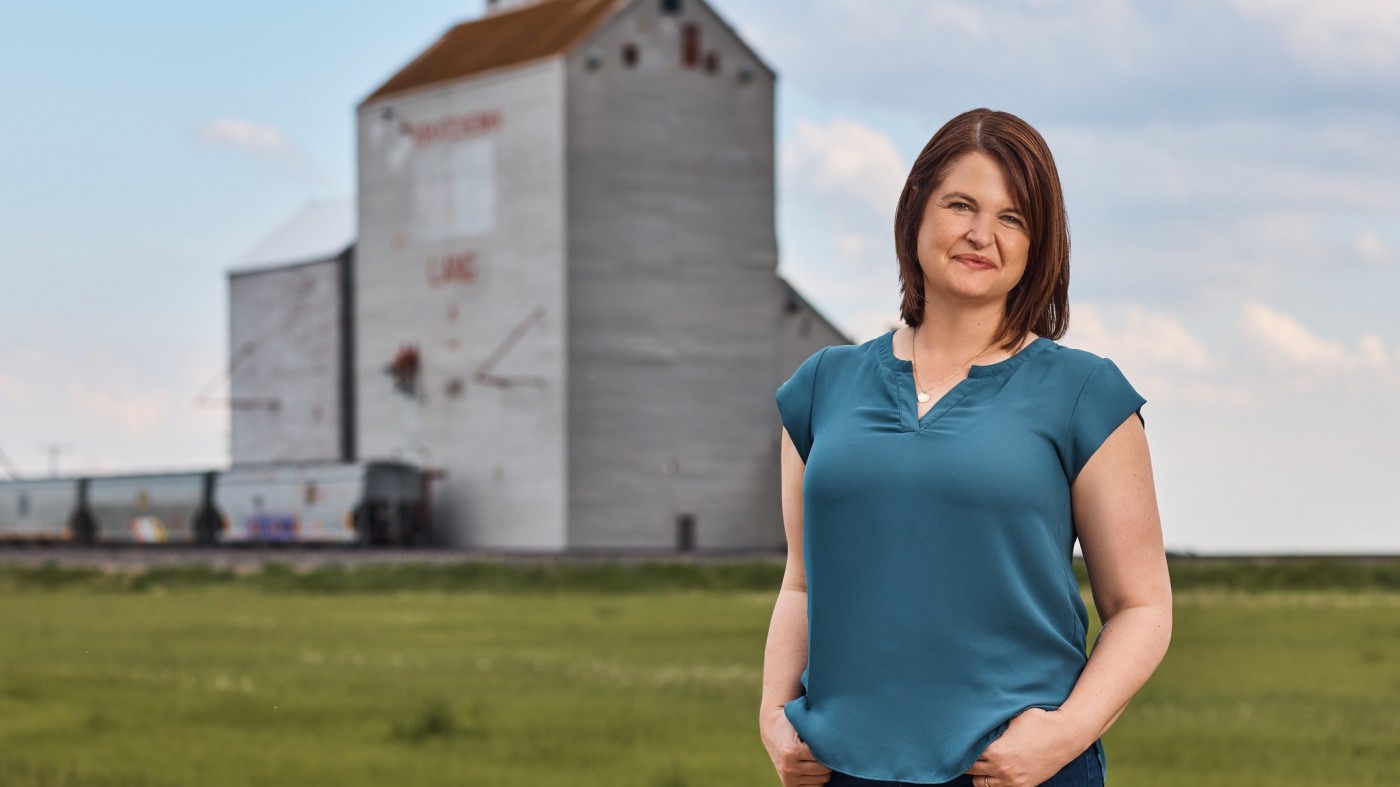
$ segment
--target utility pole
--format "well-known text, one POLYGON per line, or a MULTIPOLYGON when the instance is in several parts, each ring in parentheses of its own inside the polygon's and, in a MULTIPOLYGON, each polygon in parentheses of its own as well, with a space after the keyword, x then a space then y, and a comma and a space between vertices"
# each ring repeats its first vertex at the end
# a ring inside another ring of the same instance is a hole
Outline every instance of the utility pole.
POLYGON ((0 464, 12 480, 20 480, 21 475, 16 467, 3 450, 0 450, 0 464))
POLYGON ((59 454, 64 450, 70 447, 68 444, 50 442, 38 444, 40 448, 47 451, 49 455, 49 473, 50 477, 58 477, 58 464, 59 454))

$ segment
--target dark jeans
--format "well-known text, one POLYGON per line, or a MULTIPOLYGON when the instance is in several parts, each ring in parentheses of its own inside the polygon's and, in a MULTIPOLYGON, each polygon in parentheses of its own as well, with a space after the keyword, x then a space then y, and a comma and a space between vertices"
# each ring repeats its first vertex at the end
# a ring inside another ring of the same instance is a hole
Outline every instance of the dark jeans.
MULTIPOLYGON (((1095 746, 1091 746, 1065 766, 1048 780, 1042 783, 1040 787, 1104 787, 1104 778, 1095 746)), ((827 783, 828 787, 901 787, 905 785, 923 784, 927 787, 937 787, 926 783, 872 780, 843 773, 833 769, 827 783)), ((937 783, 946 787, 974 787, 973 777, 963 774, 951 781, 937 783)), ((977 786, 982 782, 980 776, 977 780, 977 786)))

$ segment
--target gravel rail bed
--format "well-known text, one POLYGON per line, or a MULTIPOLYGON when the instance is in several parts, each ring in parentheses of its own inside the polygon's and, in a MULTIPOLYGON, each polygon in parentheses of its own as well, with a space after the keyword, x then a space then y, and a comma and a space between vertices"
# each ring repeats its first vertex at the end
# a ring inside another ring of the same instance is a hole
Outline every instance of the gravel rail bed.
POLYGON ((783 561, 782 551, 596 551, 560 553, 521 552, 438 548, 361 548, 330 546, 264 546, 204 547, 161 545, 118 545, 87 547, 64 545, 28 545, 0 544, 0 566, 39 566, 50 564, 67 567, 94 567, 109 571, 139 571, 154 567, 200 565, 249 573, 268 563, 280 563, 300 569, 310 569, 325 565, 400 564, 450 564, 480 562, 499 562, 519 564, 578 564, 601 563, 783 561))

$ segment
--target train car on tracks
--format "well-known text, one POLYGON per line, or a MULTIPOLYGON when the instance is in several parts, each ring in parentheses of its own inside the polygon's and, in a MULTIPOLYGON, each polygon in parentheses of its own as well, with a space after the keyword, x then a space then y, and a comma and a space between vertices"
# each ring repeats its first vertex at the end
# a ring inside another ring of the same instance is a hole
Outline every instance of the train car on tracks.
POLYGON ((430 472, 395 460, 346 463, 288 463, 217 470, 0 481, 0 542, 100 544, 193 544, 215 546, 245 544, 336 544, 354 546, 425 546, 431 543, 428 510, 430 472))

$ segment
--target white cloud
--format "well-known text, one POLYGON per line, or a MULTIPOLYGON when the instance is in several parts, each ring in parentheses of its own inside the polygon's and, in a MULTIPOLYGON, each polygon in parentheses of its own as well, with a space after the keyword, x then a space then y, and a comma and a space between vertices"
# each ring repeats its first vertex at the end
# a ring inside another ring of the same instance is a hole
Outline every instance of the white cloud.
POLYGON ((1200 380, 1185 380, 1158 375, 1150 374, 1142 377, 1136 385, 1146 398, 1150 394, 1157 404, 1186 405, 1210 409, 1222 409, 1241 410, 1257 405, 1260 400, 1257 394, 1248 388, 1200 380))
POLYGON ((891 136, 854 120, 839 118, 823 124, 799 117, 794 135, 783 143, 781 154, 786 194, 804 195, 814 191, 817 195, 856 202, 884 217, 892 217, 908 171, 891 136))
POLYGON ((1299 57, 1329 71, 1344 72, 1366 67, 1379 71, 1400 67, 1400 4, 1389 0, 1233 0, 1232 4, 1242 15, 1270 23, 1282 31, 1289 46, 1299 57))
POLYGON ((1071 330, 1061 342, 1111 359, 1121 368, 1139 392, 1155 404, 1186 405, 1216 409, 1240 409, 1256 404, 1257 396, 1250 390, 1235 384, 1201 377, 1221 370, 1203 343, 1175 316, 1130 302, 1107 316, 1098 304, 1091 302, 1073 302, 1071 306, 1071 330))
POLYGON ((783 173, 780 203, 784 224, 805 228, 797 235, 782 240, 784 273, 822 312, 861 341, 883 331, 882 321, 847 317, 898 306, 898 276, 893 247, 893 214, 908 171, 889 134, 847 118, 822 123, 799 117, 793 134, 783 142, 780 153, 783 173))
POLYGON ((1238 214, 1252 211, 1352 209, 1390 214, 1400 207, 1400 190, 1393 175, 1400 166, 1400 151, 1374 143, 1400 134, 1400 122, 1391 117, 1370 120, 1282 123, 1277 120, 1218 120, 1174 123, 1156 122, 1129 130, 1095 125, 1049 126, 1041 130, 1054 151, 1069 188, 1078 185, 1093 189, 1098 199, 1179 203, 1197 210, 1238 214))
POLYGON ((1335 119, 1288 122, 1225 119, 1150 125, 1127 129, 1088 124, 1044 129, 1062 171, 1075 237, 1075 273, 1097 293, 1146 292, 1142 297, 1175 310, 1216 298, 1233 313, 1245 294, 1264 302, 1288 302, 1299 291, 1332 291, 1345 281, 1371 287, 1360 292, 1353 308, 1381 307, 1390 267, 1380 263, 1397 258, 1383 240, 1400 205, 1400 150, 1373 142, 1400 135, 1400 118, 1358 121, 1354 130, 1335 119), (1373 141, 1359 145, 1358 135, 1373 141), (1359 260, 1373 263, 1358 270, 1359 260))
POLYGON ((69 402, 81 412, 96 421, 116 422, 130 437, 143 438, 153 438, 158 436, 165 413, 169 410, 170 396, 163 390, 129 391, 116 395, 107 389, 90 388, 71 383, 67 388, 69 402))
POLYGON ((974 3, 952 0, 930 3, 925 0, 882 0, 878 12, 873 12, 869 0, 805 0, 799 5, 809 29, 815 27, 822 31, 824 39, 878 50, 892 44, 903 46, 911 30, 934 31, 939 35, 966 41, 981 42, 987 38, 983 9, 974 3))
MULTIPOLYGON (((1390 356, 1381 337, 1373 333, 1363 333, 1358 341, 1358 349, 1360 358, 1363 364, 1374 369, 1383 370, 1387 369, 1391 363, 1390 356)), ((1400 351, 1397 351, 1397 360, 1400 360, 1400 351)))
POLYGON ((851 270, 849 266, 833 271, 817 266, 804 266, 800 269, 791 269, 785 263, 779 274, 792 284, 824 317, 840 328, 857 343, 870 339, 899 323, 899 295, 897 278, 891 265, 888 275, 866 274, 851 270))
MULTIPOLYGON (((1266 39, 1226 6, 1210 0, 1147 4, 1131 0, 1086 0, 1074 3, 1028 0, 988 3, 977 0, 884 0, 876 5, 863 0, 769 0, 763 3, 730 3, 727 11, 743 19, 744 28, 762 31, 764 55, 781 67, 785 85, 819 89, 823 99, 914 114, 925 127, 971 107, 988 106, 1010 110, 1033 121, 1056 117, 1161 117, 1163 96, 1181 96, 1197 110, 1203 105, 1240 106, 1242 98, 1228 89, 1241 72, 1275 77, 1278 55, 1258 63, 1257 48, 1245 45, 1266 39)), ((1247 94, 1248 100, 1275 101, 1276 93, 1247 94)))
POLYGON ((306 157, 291 142, 281 129, 273 125, 261 123, 243 118, 225 116, 213 119, 196 130, 196 137, 200 142, 215 146, 225 146, 250 154, 283 160, 295 169, 302 167, 306 157))
POLYGON ((1096 304, 1089 302, 1071 303, 1071 331, 1076 345, 1097 354, 1152 368, 1166 367, 1192 373, 1206 372, 1213 368, 1212 360, 1204 345, 1177 318, 1162 312, 1149 310, 1136 303, 1128 304, 1121 318, 1110 328, 1096 304))
POLYGON ((861 262, 867 259, 868 253, 872 250, 876 243, 875 239, 856 233, 847 232, 834 235, 833 242, 840 255, 848 261, 861 262))
POLYGON ((1309 368, 1320 371, 1342 368, 1352 365, 1353 358, 1342 342, 1321 338, 1291 316, 1259 302, 1251 301, 1242 306, 1241 325, 1246 334, 1265 350, 1302 368, 1309 368))
POLYGON ((188 466, 219 466, 226 463, 227 410, 195 408, 191 398, 218 368, 218 352, 179 344, 123 349, 110 339, 83 336, 75 346, 60 335, 45 339, 52 347, 0 346, 0 422, 5 425, 0 444, 24 476, 48 473, 49 457, 40 446, 56 442, 63 446, 60 471, 78 469, 128 470, 188 466))
POLYGON ((1245 335, 1268 356, 1276 367, 1294 374, 1294 385, 1298 387, 1322 383, 1340 373, 1370 371, 1393 383, 1400 383, 1400 351, 1392 354, 1378 335, 1368 332, 1359 338, 1355 350, 1340 340, 1321 337, 1292 316, 1257 301, 1248 301, 1242 307, 1240 326, 1245 335))
MULTIPOLYGON (((986 41, 988 37, 982 8, 974 4, 965 4, 957 2, 920 3, 926 9, 928 29, 938 30, 945 35, 955 35, 976 42, 986 41)), ((867 16, 871 16, 868 4, 860 1, 861 12, 867 16)))
POLYGON ((1355 250, 1364 260, 1374 263, 1382 263, 1389 262, 1391 258, 1390 251, 1375 232, 1366 229, 1358 235, 1355 241, 1355 250))

